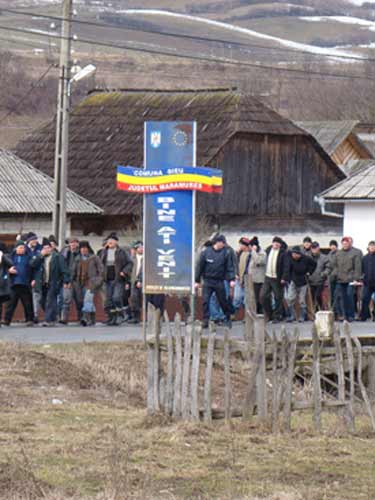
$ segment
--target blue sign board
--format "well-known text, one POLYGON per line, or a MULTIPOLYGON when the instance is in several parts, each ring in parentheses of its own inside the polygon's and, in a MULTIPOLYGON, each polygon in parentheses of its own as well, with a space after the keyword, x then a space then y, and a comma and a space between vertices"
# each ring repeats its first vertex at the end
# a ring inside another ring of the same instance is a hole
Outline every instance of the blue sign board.
MULTIPOLYGON (((166 293, 183 294, 194 293, 195 211, 195 193, 191 191, 177 191, 173 190, 144 195, 144 273, 143 277, 144 293, 149 294, 166 293)), ((154 169, 181 166, 196 166, 196 122, 146 122, 144 136, 145 169, 154 169)))

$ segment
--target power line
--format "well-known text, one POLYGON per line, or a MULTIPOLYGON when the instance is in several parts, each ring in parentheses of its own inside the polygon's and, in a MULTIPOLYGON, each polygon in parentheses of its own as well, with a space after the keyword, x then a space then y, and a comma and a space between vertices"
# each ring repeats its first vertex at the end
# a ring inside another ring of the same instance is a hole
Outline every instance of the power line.
POLYGON ((5 120, 18 109, 19 105, 28 97, 42 81, 47 75, 52 68, 52 67, 56 67, 56 64, 52 63, 54 64, 50 64, 46 71, 42 74, 36 82, 32 84, 31 88, 22 96, 16 104, 15 103, 14 109, 11 110, 2 117, 0 118, 0 122, 4 121, 5 120))
MULTIPOLYGON (((133 31, 145 33, 155 34, 168 37, 187 39, 195 41, 201 41, 219 43, 240 47, 257 48, 267 50, 271 50, 279 52, 292 53, 296 55, 308 55, 312 57, 326 57, 347 60, 368 61, 375 62, 375 58, 367 58, 353 55, 353 56, 341 54, 320 54, 307 51, 281 47, 272 47, 260 44, 251 43, 253 44, 216 38, 205 37, 172 32, 163 31, 154 29, 149 29, 132 26, 123 26, 107 23, 99 23, 97 22, 73 18, 70 22, 77 24, 99 27, 107 27, 113 29, 118 29, 124 31, 133 31)), ((29 16, 36 17, 35 13, 24 11, 21 12, 13 9, 1 8, 0 11, 18 15, 29 16)), ((44 14, 37 14, 37 17, 62 22, 65 18, 44 14)))
MULTIPOLYGON (((342 78, 347 79, 373 80, 372 76, 362 75, 358 75, 338 73, 325 73, 317 71, 299 69, 295 68, 284 68, 279 66, 265 65, 236 60, 225 58, 217 58, 206 55, 185 54, 158 49, 143 48, 126 45, 122 45, 85 39, 79 39, 79 43, 110 48, 114 48, 136 52, 185 59, 219 63, 226 65, 242 66, 255 68, 261 70, 272 70, 280 72, 287 72, 295 74, 302 74, 319 77, 324 77, 340 79, 342 78)), ((28 30, 0 25, 0 30, 22 33, 37 36, 50 37, 49 34, 38 33, 28 30)), ((65 38, 56 36, 55 38, 63 39, 65 38)))

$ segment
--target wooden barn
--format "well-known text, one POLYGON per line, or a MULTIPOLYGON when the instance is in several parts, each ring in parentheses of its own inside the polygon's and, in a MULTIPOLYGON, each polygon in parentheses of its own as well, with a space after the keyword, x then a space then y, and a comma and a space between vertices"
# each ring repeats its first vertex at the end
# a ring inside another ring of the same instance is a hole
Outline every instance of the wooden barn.
MULTIPOLYGON (((141 197, 116 191, 116 164, 143 166, 143 134, 144 120, 196 120, 198 125, 197 164, 203 166, 219 167, 224 170, 224 191, 222 195, 198 195, 199 221, 205 220, 205 224, 230 233, 233 239, 243 233, 251 235, 256 233, 268 240, 275 233, 289 236, 289 242, 299 241, 306 233, 327 239, 341 232, 341 221, 322 216, 318 204, 314 202, 314 196, 345 178, 344 174, 313 136, 266 106, 253 97, 230 89, 163 91, 130 90, 124 91, 95 91, 73 110, 71 117, 69 152, 69 187, 103 209, 105 214, 72 224, 72 233, 79 235, 100 235, 112 230, 120 231, 136 225, 141 213, 141 197)), ((17 154, 48 174, 53 174, 55 124, 52 122, 24 139, 17 147, 17 154)))
POLYGON ((373 154, 371 150, 356 132, 356 128, 360 122, 347 120, 345 121, 312 121, 296 122, 296 125, 308 132, 314 137, 336 164, 340 166, 346 175, 350 175, 352 171, 352 166, 355 162, 363 160, 369 160, 373 158, 373 154))

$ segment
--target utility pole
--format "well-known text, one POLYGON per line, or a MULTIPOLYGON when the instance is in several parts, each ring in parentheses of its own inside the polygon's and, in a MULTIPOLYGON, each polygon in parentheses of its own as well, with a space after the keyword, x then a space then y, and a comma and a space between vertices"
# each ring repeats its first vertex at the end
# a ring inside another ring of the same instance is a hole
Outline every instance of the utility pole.
POLYGON ((58 91, 55 150, 54 181, 55 201, 53 215, 53 227, 52 231, 58 241, 61 248, 64 244, 66 233, 66 202, 68 169, 69 122, 70 98, 69 88, 71 61, 71 28, 72 6, 73 0, 63 0, 63 7, 60 56, 60 73, 58 91))

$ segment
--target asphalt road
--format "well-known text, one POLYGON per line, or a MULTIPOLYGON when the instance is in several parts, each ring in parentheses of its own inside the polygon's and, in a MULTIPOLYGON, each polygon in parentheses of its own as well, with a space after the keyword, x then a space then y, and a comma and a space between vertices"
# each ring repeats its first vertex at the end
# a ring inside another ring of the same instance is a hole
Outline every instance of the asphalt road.
MULTIPOLYGON (((47 328, 39 326, 28 328, 20 323, 8 327, 2 326, 0 329, 0 341, 5 341, 26 343, 33 344, 56 344, 90 342, 125 342, 141 341, 143 338, 142 326, 126 325, 115 327, 110 327, 103 324, 98 324, 93 327, 84 327, 74 324, 67 326, 59 325, 52 328, 47 328)), ((352 331, 359 337, 375 337, 375 323, 371 322, 362 323, 356 322, 351 324, 352 331)), ((311 331, 312 323, 308 322, 303 324, 298 324, 286 325, 287 329, 292 330, 296 325, 300 330, 300 334, 301 338, 307 338, 311 337, 311 331)), ((233 324, 232 335, 240 339, 243 335, 244 325, 240 321, 233 324)), ((282 324, 268 325, 269 330, 274 329, 276 333, 280 332, 282 324)), ((218 327, 218 334, 222 333, 223 329, 218 327)))

